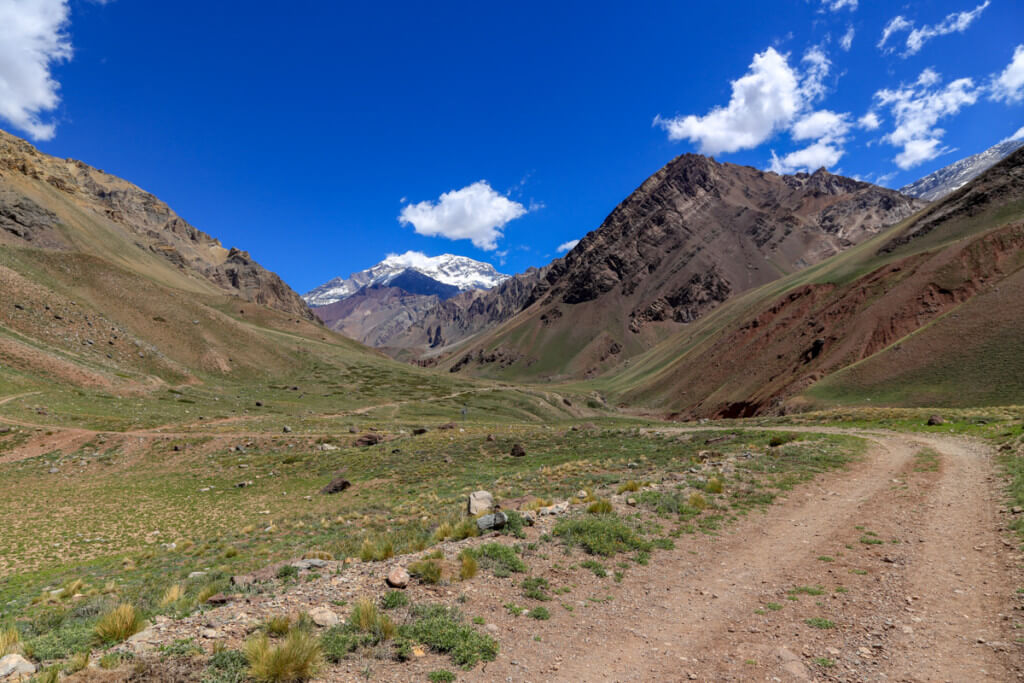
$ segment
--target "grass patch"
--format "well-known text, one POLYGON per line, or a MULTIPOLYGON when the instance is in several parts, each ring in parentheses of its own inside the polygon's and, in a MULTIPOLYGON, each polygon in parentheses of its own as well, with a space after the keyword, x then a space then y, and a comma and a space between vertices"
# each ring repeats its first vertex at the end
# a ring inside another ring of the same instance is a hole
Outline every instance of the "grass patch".
POLYGON ((470 669, 481 661, 493 661, 497 656, 499 649, 498 643, 491 637, 480 633, 464 623, 461 613, 456 608, 448 608, 442 605, 417 605, 411 611, 412 622, 402 625, 399 630, 401 635, 410 640, 421 643, 438 653, 448 654, 455 664, 465 669, 470 669))
POLYGON ((593 559, 589 559, 580 563, 581 568, 589 569, 595 576, 601 578, 607 577, 607 571, 601 563, 593 559))
POLYGON ((121 642, 142 630, 144 626, 143 619, 132 604, 123 603, 102 615, 94 627, 94 631, 98 640, 105 644, 113 644, 121 642))
POLYGON ((821 629, 835 629, 835 623, 825 618, 819 617, 814 617, 805 620, 805 623, 812 628, 821 629))
POLYGON ((410 564, 407 569, 408 573, 422 582, 428 584, 436 584, 440 582, 442 573, 442 566, 437 560, 431 559, 424 559, 410 564))
POLYGON ((409 598, 402 590, 390 590, 382 598, 382 608, 386 610, 394 609, 407 606, 409 603, 409 598))
POLYGON ((548 580, 542 577, 531 577, 524 580, 521 585, 523 589, 523 595, 528 598, 541 601, 548 601, 552 599, 547 592, 550 586, 548 580))
POLYGON ((296 628, 291 630, 283 641, 276 645, 272 643, 266 634, 255 636, 246 643, 245 654, 248 664, 248 674, 255 680, 270 683, 305 680, 315 675, 319 670, 324 659, 319 639, 308 630, 296 628))
POLYGON ((491 541, 473 549, 466 549, 465 553, 476 559, 480 566, 491 571, 496 577, 506 577, 514 573, 525 573, 528 568, 526 564, 516 553, 512 547, 491 541))
POLYGON ((549 620, 551 615, 548 609, 542 606, 538 606, 530 610, 527 614, 528 617, 538 620, 549 620))
POLYGON ((614 515, 601 515, 588 518, 570 519, 560 520, 553 529, 553 534, 561 538, 567 545, 580 547, 590 554, 610 557, 618 553, 633 551, 650 551, 652 544, 614 515))

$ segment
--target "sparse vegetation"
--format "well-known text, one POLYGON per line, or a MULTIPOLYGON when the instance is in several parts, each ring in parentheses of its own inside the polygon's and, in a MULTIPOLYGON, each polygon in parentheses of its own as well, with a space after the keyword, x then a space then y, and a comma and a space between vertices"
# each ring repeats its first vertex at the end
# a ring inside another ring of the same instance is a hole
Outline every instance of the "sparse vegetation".
POLYGON ((493 661, 499 651, 498 643, 491 637, 477 632, 471 627, 462 623, 462 617, 458 610, 438 605, 416 605, 411 612, 412 622, 399 628, 401 635, 413 641, 422 643, 436 652, 449 654, 455 664, 467 669, 471 668, 480 661, 493 661))
POLYGON ((831 629, 835 628, 835 624, 831 621, 825 618, 819 617, 814 617, 805 620, 805 623, 812 628, 821 629, 831 629))
POLYGON ((410 564, 407 569, 408 573, 412 576, 427 584, 436 584, 440 582, 442 573, 442 566, 437 560, 431 559, 424 559, 410 564))
POLYGON ((515 552, 513 548, 499 543, 492 542, 483 544, 475 549, 467 549, 465 552, 475 558, 482 567, 491 571, 497 577, 506 577, 514 573, 523 573, 527 571, 527 565, 515 552))
POLYGON ((559 537, 570 546, 578 546, 591 554, 609 557, 619 553, 632 550, 649 551, 652 546, 633 529, 612 514, 591 517, 560 520, 553 529, 554 535, 559 537))
POLYGON ((531 618, 538 620, 549 620, 551 615, 548 609, 542 606, 538 606, 531 609, 527 614, 531 618))
POLYGON ((409 603, 409 598, 402 590, 389 590, 383 597, 381 601, 383 609, 389 610, 407 606, 409 603))
POLYGON ((291 630, 282 642, 273 645, 266 634, 256 635, 245 644, 245 656, 249 664, 248 674, 256 680, 271 683, 280 683, 306 680, 318 672, 323 661, 323 657, 319 640, 309 630, 296 628, 291 630))

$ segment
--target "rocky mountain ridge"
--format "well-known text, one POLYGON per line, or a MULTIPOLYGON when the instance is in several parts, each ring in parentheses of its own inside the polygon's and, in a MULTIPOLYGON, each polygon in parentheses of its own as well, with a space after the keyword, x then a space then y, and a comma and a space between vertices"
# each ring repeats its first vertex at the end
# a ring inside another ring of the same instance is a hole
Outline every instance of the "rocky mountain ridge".
MULTIPOLYGON (((120 232, 138 247, 171 263, 175 268, 198 276, 248 301, 265 305, 313 321, 313 314, 299 296, 274 273, 265 269, 245 251, 223 247, 218 240, 190 225, 155 196, 126 181, 74 159, 60 159, 44 154, 24 140, 0 130, 0 243, 58 250, 94 250, 107 248, 103 240, 87 241, 64 225, 62 217, 48 206, 54 192, 84 214, 81 219, 93 225, 98 221, 105 227, 120 232)), ((115 249, 107 255, 120 258, 115 249)))
POLYGON ((1005 140, 980 153, 962 159, 901 188, 901 193, 931 201, 939 200, 960 188, 1024 145, 1024 134, 1014 139, 1005 140))

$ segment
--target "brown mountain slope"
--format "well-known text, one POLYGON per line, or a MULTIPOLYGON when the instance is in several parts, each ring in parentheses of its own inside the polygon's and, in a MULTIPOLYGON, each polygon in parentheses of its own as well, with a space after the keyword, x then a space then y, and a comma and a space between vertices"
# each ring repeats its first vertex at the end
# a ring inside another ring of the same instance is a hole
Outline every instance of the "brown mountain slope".
POLYGON ((0 130, 0 245, 21 246, 92 254, 150 277, 154 274, 168 282, 199 291, 208 290, 196 281, 203 280, 246 300, 268 306, 308 320, 316 320, 300 297, 275 274, 253 261, 247 252, 222 247, 219 241, 189 225, 160 200, 136 186, 76 160, 56 158, 43 154, 26 142, 0 130))
POLYGON ((527 297, 527 309, 494 331, 486 333, 448 363, 452 369, 505 377, 557 378, 590 376, 644 351, 686 323, 692 323, 729 298, 823 260, 871 236, 918 210, 925 203, 886 189, 831 174, 822 169, 810 175, 781 176, 696 155, 681 155, 651 177, 562 259, 553 262, 527 297))
POLYGON ((1024 401, 1024 258, 1024 151, 1018 152, 954 194, 881 235, 825 263, 754 292, 721 308, 694 328, 663 343, 608 382, 624 402, 637 401, 694 416, 747 416, 813 405, 863 403, 899 405, 978 405, 1024 401))

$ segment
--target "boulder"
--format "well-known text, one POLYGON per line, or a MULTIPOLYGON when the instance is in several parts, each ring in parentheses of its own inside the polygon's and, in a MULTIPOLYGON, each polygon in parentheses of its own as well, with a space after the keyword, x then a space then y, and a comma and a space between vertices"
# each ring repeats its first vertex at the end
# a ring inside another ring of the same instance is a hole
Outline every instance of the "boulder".
POLYGON ((337 625, 340 621, 340 617, 331 610, 324 606, 313 609, 309 612, 309 616, 317 626, 328 628, 337 625))
POLYGON ((396 566, 390 570, 386 578, 387 585, 391 587, 403 589, 408 586, 410 579, 408 572, 402 566, 396 566))
POLYGON ((329 483, 320 490, 321 494, 329 495, 341 492, 351 487, 351 483, 347 480, 341 477, 336 477, 329 483))
POLYGON ((10 654, 0 658, 0 679, 6 679, 10 678, 16 680, 24 676, 30 676, 36 672, 36 666, 19 654, 10 654))
POLYGON ((355 446, 364 447, 375 445, 381 442, 383 438, 378 434, 372 433, 368 433, 361 436, 355 441, 355 446))
POLYGON ((469 495, 468 504, 468 514, 472 516, 491 510, 494 506, 494 499, 492 493, 482 490, 473 492, 469 495))
POLYGON ((213 605, 220 605, 228 603, 231 598, 223 593, 217 593, 207 598, 206 603, 213 605))
POLYGON ((512 446, 510 453, 511 457, 522 457, 526 455, 525 450, 521 444, 517 443, 512 446))
POLYGON ((944 424, 944 420, 941 416, 937 415, 933 415, 928 418, 927 425, 932 426, 938 426, 944 424))
POLYGON ((478 530, 482 532, 490 530, 498 530, 504 528, 508 520, 504 512, 499 511, 497 512, 485 515, 477 519, 477 524, 478 530))

